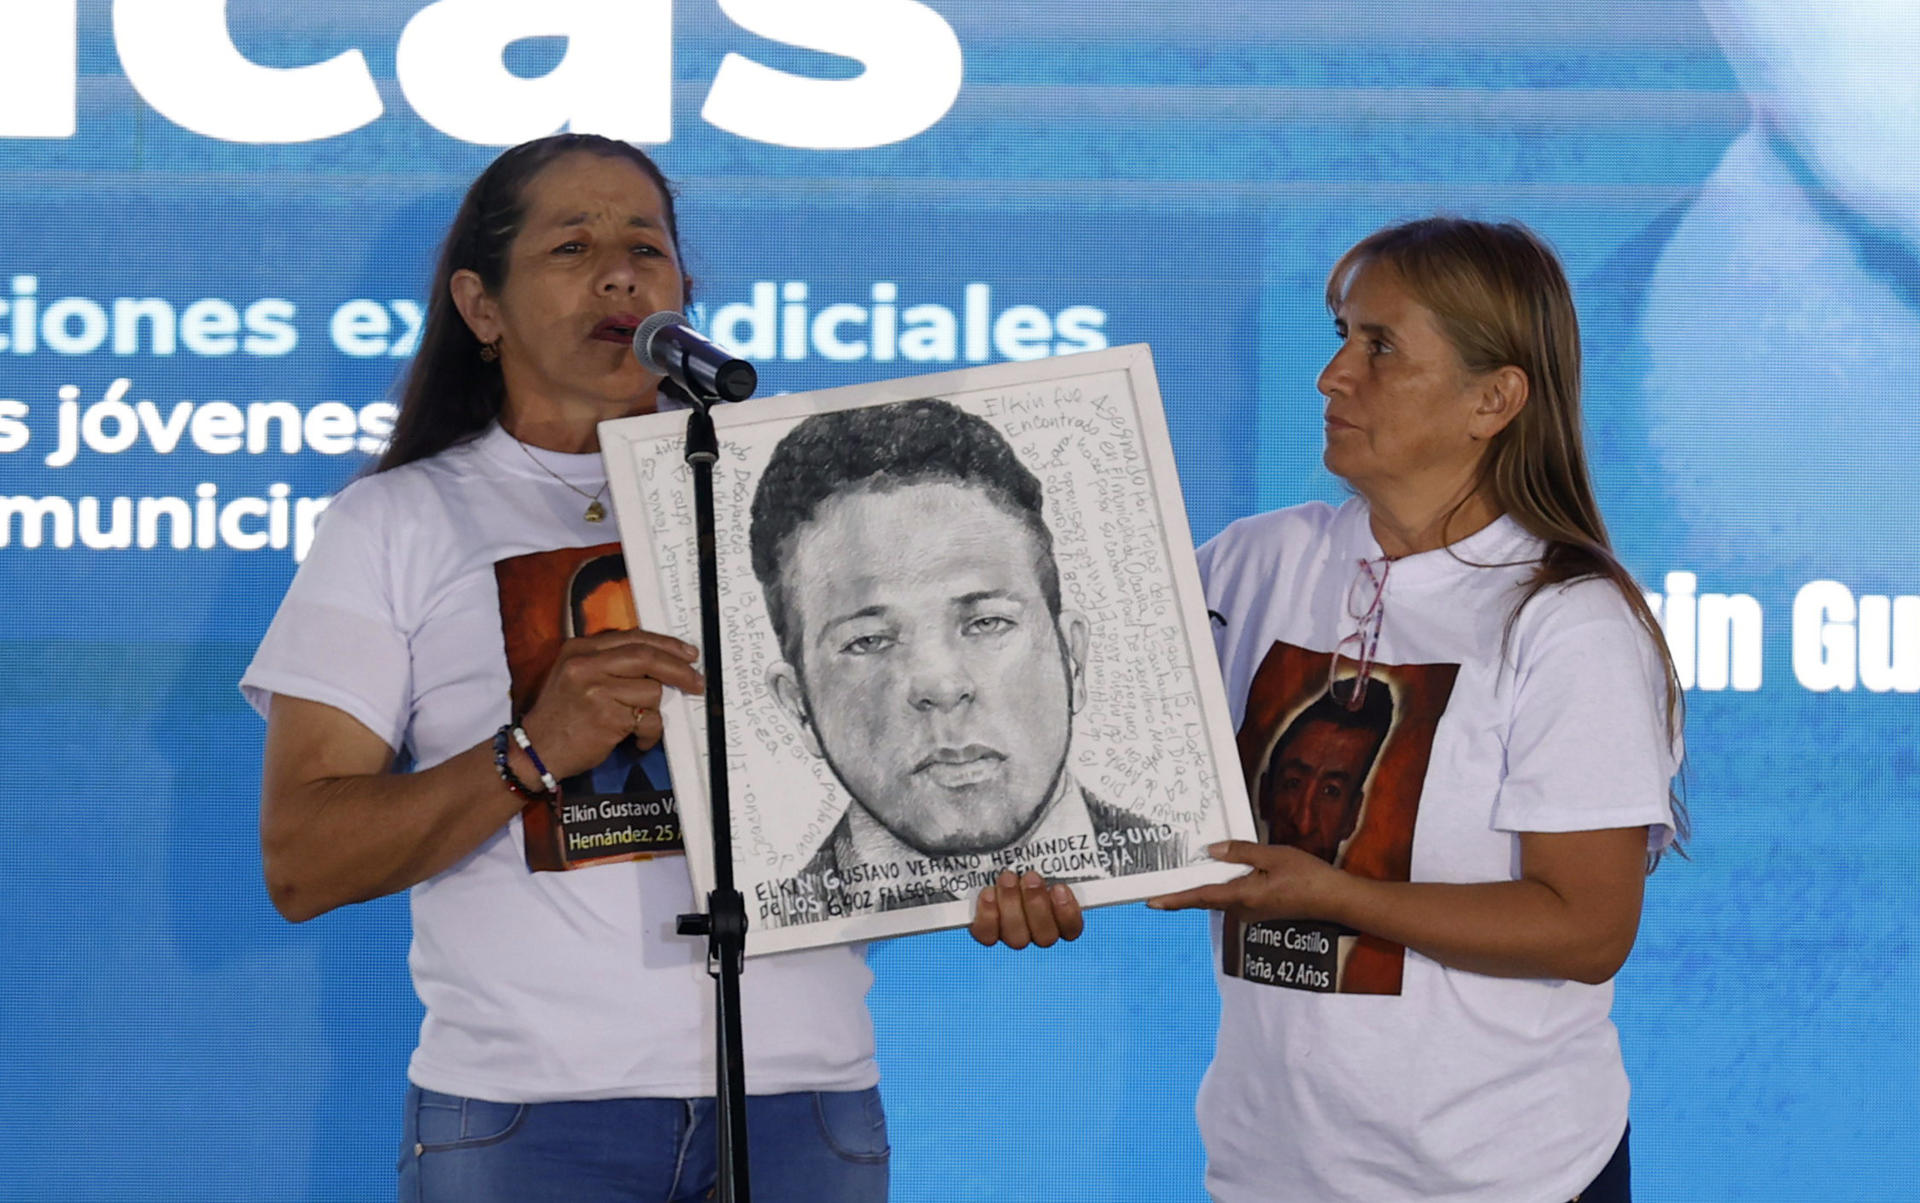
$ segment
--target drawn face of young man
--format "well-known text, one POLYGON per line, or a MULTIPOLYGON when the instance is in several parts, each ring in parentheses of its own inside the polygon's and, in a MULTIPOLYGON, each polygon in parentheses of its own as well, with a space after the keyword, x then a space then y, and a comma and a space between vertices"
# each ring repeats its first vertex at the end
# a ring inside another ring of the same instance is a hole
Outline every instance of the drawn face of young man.
POLYGON ((856 802, 902 841, 928 854, 953 855, 1008 847, 1029 830, 1062 783, 1073 715, 1082 695, 1088 627, 1077 613, 1051 614, 1039 581, 1037 540, 1024 523, 982 490, 956 483, 928 482, 884 490, 860 489, 829 498, 793 536, 781 572, 801 638, 801 665, 779 663, 768 674, 772 689, 815 755, 823 756, 856 802))
POLYGON ((1274 750, 1261 791, 1262 812, 1268 823, 1270 842, 1297 846, 1331 864, 1335 861, 1340 845, 1352 835, 1360 817, 1363 781, 1382 738, 1381 732, 1311 720, 1274 750))

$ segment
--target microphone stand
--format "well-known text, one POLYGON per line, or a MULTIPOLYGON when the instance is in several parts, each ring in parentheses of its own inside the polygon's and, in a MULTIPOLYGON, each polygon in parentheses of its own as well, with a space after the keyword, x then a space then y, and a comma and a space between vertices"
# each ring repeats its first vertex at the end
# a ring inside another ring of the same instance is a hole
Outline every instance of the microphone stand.
POLYGON ((735 888, 728 784, 713 478, 719 447, 710 407, 721 399, 682 387, 671 378, 660 385, 690 402, 684 457, 693 473, 697 530, 711 818, 715 888, 706 895, 707 911, 678 915, 677 932, 682 935, 708 938, 708 972, 716 981, 716 1113, 718 1144, 716 1197, 719 1203, 750 1203, 743 1046, 739 978, 743 969, 747 919, 743 895, 735 888))

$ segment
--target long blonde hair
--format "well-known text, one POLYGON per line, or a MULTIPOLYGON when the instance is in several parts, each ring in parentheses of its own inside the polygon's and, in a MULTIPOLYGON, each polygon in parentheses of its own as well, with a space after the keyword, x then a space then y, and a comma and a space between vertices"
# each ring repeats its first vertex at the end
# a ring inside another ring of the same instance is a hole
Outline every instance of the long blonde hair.
MULTIPOLYGON (((1594 496, 1585 456, 1580 405, 1581 355, 1578 322, 1567 278, 1554 252, 1533 232, 1517 222, 1491 223, 1438 215, 1386 227, 1361 240, 1341 257, 1327 278, 1327 304, 1337 311, 1357 271, 1376 262, 1391 267, 1415 298, 1435 315, 1441 330, 1469 370, 1481 374, 1510 365, 1524 372, 1531 391, 1519 414, 1494 438, 1482 459, 1477 489, 1547 547, 1509 621, 1509 628, 1527 602, 1549 586, 1592 577, 1612 581, 1653 643, 1666 673, 1668 737, 1678 737, 1684 718, 1683 689, 1661 626, 1638 583, 1616 557, 1594 496)), ((1684 800, 1673 795, 1677 849, 1690 827, 1684 800)))

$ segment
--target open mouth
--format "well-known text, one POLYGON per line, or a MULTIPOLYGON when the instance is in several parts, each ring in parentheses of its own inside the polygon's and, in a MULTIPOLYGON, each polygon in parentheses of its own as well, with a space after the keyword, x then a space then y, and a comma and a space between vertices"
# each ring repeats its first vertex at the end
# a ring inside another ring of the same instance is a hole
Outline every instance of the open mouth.
POLYGON ((590 337, 595 340, 614 342, 623 344, 630 343, 639 323, 639 318, 623 314, 604 319, 594 329, 590 337))

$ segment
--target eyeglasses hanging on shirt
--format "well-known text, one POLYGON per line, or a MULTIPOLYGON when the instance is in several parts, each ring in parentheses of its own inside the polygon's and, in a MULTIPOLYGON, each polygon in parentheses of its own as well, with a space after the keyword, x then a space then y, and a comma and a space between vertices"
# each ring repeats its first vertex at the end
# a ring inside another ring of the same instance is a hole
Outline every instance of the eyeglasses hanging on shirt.
POLYGON ((1384 616, 1384 595, 1392 560, 1384 557, 1357 560, 1359 569, 1348 587, 1346 601, 1347 617, 1356 623, 1356 629, 1338 642, 1329 661, 1328 695, 1350 710, 1357 711, 1362 707, 1376 657, 1384 616), (1343 656, 1354 664, 1354 672, 1347 678, 1340 678, 1339 667, 1343 656))

